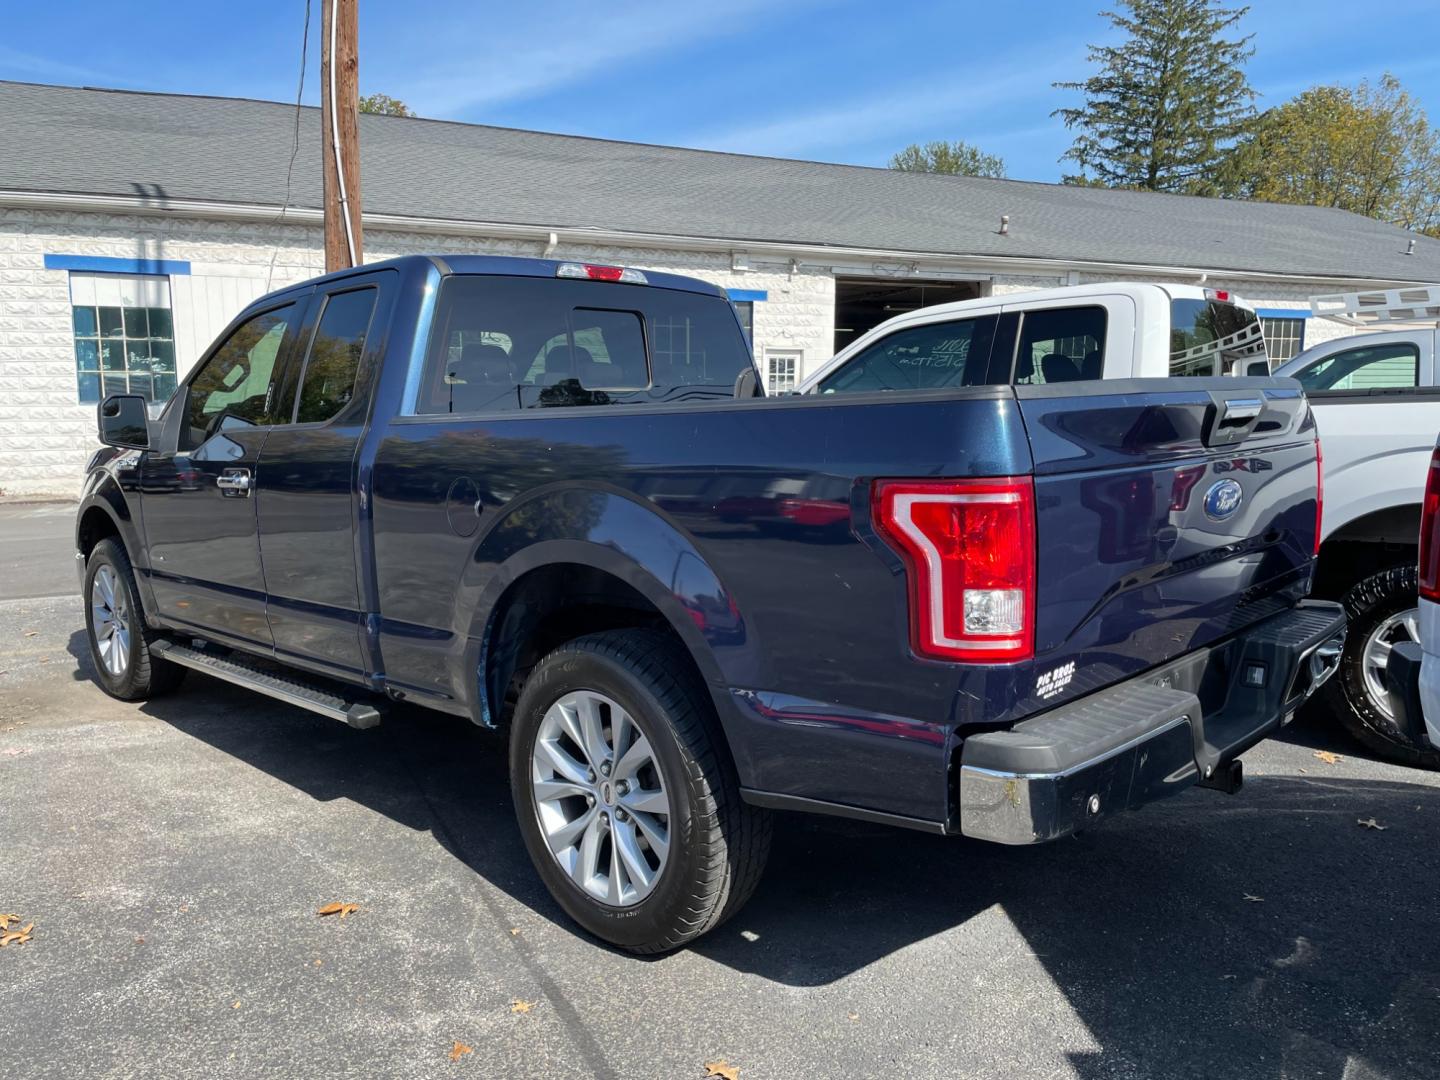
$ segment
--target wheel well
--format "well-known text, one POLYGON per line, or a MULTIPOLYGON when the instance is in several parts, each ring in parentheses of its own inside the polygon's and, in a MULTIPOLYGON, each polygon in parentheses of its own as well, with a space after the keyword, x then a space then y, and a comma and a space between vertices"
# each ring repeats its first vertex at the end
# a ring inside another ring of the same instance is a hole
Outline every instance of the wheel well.
POLYGON ((77 544, 79 552, 87 559, 95 547, 101 540, 112 537, 119 538, 119 530, 111 516, 97 506, 93 506, 82 515, 77 530, 77 544))
POLYGON ((1320 598, 1337 599, 1356 583, 1384 569, 1415 562, 1418 557, 1418 541, 1421 510, 1417 503, 1378 510, 1349 522, 1327 538, 1321 546, 1312 594, 1320 598))
POLYGON ((641 627, 662 631, 680 640, 673 627, 651 601, 633 587, 605 571, 578 564, 559 564, 535 569, 515 581, 505 592, 490 618, 482 654, 484 710, 488 724, 506 726, 527 675, 543 656, 566 642, 585 635, 607 630, 641 627))

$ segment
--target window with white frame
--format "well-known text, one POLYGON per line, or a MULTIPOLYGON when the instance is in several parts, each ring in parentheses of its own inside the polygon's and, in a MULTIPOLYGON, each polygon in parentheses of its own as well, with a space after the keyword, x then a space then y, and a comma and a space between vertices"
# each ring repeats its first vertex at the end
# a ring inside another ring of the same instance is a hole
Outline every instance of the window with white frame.
POLYGON ((800 365, 803 354, 800 350, 766 350, 766 389, 768 394, 775 395, 787 393, 794 390, 799 380, 800 365))
POLYGON ((79 402, 92 404, 111 394, 136 393, 151 401, 165 401, 178 385, 169 278, 163 275, 70 272, 70 292, 79 402))
POLYGON ((1267 355, 1273 364, 1278 364, 1292 358, 1304 349, 1305 318, 1270 317, 1262 316, 1263 332, 1267 355))

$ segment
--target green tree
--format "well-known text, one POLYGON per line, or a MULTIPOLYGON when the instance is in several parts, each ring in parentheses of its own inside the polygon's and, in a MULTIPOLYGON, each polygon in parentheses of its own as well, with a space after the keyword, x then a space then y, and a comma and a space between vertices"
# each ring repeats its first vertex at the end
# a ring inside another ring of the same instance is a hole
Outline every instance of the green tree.
POLYGON ((1440 234, 1440 131, 1431 126, 1424 111, 1392 75, 1386 74, 1376 86, 1362 81, 1357 87, 1316 86, 1260 116, 1255 131, 1234 158, 1232 187, 1245 196, 1265 201, 1336 207, 1433 234, 1440 234))
POLYGON ((1005 164, 1001 157, 989 154, 963 141, 933 141, 924 145, 912 144, 892 157, 889 166, 893 170, 1004 178, 1005 164))
POLYGON ((359 101, 359 112, 406 117, 413 117, 417 115, 403 102, 382 93, 377 93, 366 96, 360 96, 359 101))
POLYGON ((1253 52, 1250 36, 1231 38, 1224 36, 1250 9, 1218 7, 1218 0, 1121 0, 1122 11, 1100 13, 1126 36, 1118 45, 1090 45, 1089 58, 1100 70, 1082 82, 1059 82, 1056 88, 1083 92, 1084 105, 1054 111, 1068 127, 1080 132, 1061 161, 1073 161, 1080 170, 1065 182, 1208 195, 1225 194, 1226 161, 1254 116, 1254 96, 1242 68, 1253 52))

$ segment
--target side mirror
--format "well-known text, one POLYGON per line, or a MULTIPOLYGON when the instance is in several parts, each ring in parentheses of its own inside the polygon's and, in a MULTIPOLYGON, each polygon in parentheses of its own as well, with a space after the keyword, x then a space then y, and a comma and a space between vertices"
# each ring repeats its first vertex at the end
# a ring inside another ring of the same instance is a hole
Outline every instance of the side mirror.
POLYGON ((106 445, 122 448, 144 450, 149 449, 149 439, 147 401, 141 395, 109 395, 100 405, 98 411, 99 440, 106 445))
POLYGON ((1246 374, 1249 376, 1268 377, 1271 373, 1271 368, 1268 360, 1263 359, 1251 361, 1246 368, 1246 374))

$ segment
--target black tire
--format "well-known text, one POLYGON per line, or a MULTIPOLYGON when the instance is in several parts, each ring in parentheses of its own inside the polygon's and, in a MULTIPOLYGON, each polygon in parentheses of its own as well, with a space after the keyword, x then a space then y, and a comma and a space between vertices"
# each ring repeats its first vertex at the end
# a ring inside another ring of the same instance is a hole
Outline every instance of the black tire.
POLYGON ((636 954, 654 954, 676 949, 721 923, 743 905, 759 882, 768 854, 772 830, 768 812, 742 802, 738 780, 711 702, 681 646, 666 634, 648 630, 617 630, 585 636, 561 646, 541 660, 527 678, 515 710, 510 742, 511 785, 521 834, 538 873, 561 907, 581 926, 599 938, 636 954), (647 735, 672 804, 669 855, 649 896, 629 907, 610 907, 579 888, 552 855, 539 824, 530 778, 535 743, 544 714, 559 698, 579 689, 603 693, 630 713, 647 735))
POLYGON ((1440 769, 1440 750, 1420 747, 1376 704, 1366 686, 1364 675, 1365 645, 1371 634, 1383 621, 1418 604, 1417 569, 1413 564, 1382 571, 1360 581, 1345 594, 1343 601, 1349 619, 1345 647, 1338 673, 1326 684, 1325 694, 1337 717, 1348 732, 1370 750, 1390 760, 1411 765, 1440 769))
POLYGON ((123 546, 113 538, 98 542, 87 561, 82 600, 85 605, 87 639, 98 682, 108 695, 127 701, 145 700, 171 691, 183 680, 186 669, 155 656, 149 646, 157 635, 147 629, 131 563, 123 546), (106 567, 113 577, 115 589, 122 590, 129 619, 129 644, 123 668, 118 674, 111 671, 101 654, 96 635, 96 610, 92 600, 95 577, 106 567))

